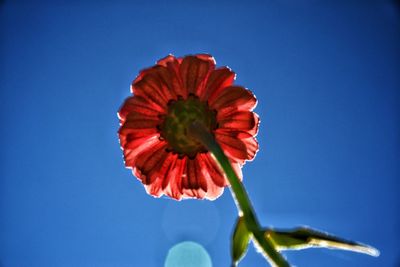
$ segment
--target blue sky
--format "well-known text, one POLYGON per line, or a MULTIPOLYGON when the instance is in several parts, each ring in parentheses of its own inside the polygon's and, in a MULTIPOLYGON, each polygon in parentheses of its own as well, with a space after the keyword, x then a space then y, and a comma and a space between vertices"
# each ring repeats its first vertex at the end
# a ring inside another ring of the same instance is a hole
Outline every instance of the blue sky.
MULTIPOLYGON (((229 243, 236 210, 228 189, 217 201, 175 201, 167 199, 154 199, 146 194, 141 184, 124 167, 117 137, 118 121, 116 113, 129 92, 129 85, 141 69, 150 66, 158 59, 170 53, 180 56, 204 52, 212 54, 219 65, 229 65, 237 74, 236 83, 250 88, 258 98, 257 112, 261 119, 259 135, 260 150, 254 161, 243 167, 244 181, 260 220, 265 226, 286 227, 307 225, 351 239, 368 243, 381 250, 379 259, 342 251, 312 250, 285 253, 289 261, 297 266, 398 266, 400 261, 398 238, 400 234, 399 200, 400 50, 400 8, 390 1, 342 2, 314 0, 215 1, 36 1, 4 0, 0 7, 1 42, 0 81, 0 146, 0 267, 69 266, 163 266, 169 249, 179 242, 192 241, 202 245, 210 256, 213 266, 229 266, 229 243)), ((264 260, 252 247, 240 266, 265 266, 264 260)))

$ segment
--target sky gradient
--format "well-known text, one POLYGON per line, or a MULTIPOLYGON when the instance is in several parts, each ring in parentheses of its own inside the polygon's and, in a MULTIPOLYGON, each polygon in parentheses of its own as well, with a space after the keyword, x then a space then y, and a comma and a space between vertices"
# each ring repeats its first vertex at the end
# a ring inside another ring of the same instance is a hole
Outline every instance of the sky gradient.
MULTIPOLYGON (((237 212, 229 190, 214 202, 190 200, 179 202, 168 199, 154 199, 146 194, 142 185, 124 166, 118 140, 118 110, 129 93, 130 83, 140 71, 170 53, 179 56, 198 53, 211 53, 219 66, 229 65, 237 74, 236 83, 252 90, 258 98, 257 112, 261 119, 258 137, 260 149, 254 161, 246 164, 243 170, 244 181, 262 225, 281 228, 306 225, 378 247, 382 254, 377 258, 348 252, 318 249, 284 253, 291 263, 300 267, 400 266, 400 206, 400 129, 400 8, 391 1, 350 1, 346 4, 320 0, 220 1, 37 1, 4 1, 0 2, 0 122, 0 267, 93 266, 163 266, 169 249, 179 242, 194 241, 206 249, 214 266, 230 266, 230 237, 237 212)), ((239 267, 265 266, 265 260, 251 248, 239 267)))

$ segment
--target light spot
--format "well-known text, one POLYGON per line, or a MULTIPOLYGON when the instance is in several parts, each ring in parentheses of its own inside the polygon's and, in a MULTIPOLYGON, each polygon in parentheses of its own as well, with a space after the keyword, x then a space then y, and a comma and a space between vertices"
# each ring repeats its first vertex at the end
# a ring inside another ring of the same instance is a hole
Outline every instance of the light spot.
POLYGON ((164 267, 212 267, 212 262, 210 257, 208 253, 203 246, 197 243, 189 241, 185 241, 177 244, 170 249, 168 253, 166 258, 164 267))

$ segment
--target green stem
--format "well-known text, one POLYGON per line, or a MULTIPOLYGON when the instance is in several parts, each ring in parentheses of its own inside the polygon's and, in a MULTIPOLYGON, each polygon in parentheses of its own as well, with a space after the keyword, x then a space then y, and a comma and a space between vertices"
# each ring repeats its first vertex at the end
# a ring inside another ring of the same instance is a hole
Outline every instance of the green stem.
POLYGON ((242 183, 239 179, 232 167, 229 160, 224 153, 220 146, 216 141, 211 133, 199 122, 195 121, 188 129, 188 133, 203 144, 214 156, 216 160, 225 173, 231 185, 231 191, 236 203, 240 215, 242 215, 248 229, 253 235, 255 243, 260 247, 263 252, 264 257, 274 266, 283 267, 291 267, 285 259, 274 247, 270 240, 266 239, 264 235, 261 227, 257 219, 249 198, 247 193, 242 183))

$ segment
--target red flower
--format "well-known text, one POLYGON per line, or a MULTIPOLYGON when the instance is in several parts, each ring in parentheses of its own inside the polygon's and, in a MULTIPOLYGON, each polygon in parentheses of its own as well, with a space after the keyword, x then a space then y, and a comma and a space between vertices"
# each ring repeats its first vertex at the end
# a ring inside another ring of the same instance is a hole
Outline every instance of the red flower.
POLYGON ((255 96, 248 90, 239 86, 232 86, 236 75, 227 67, 215 68, 215 62, 212 56, 200 54, 177 59, 172 54, 159 61, 153 67, 143 70, 133 82, 131 88, 133 95, 127 99, 118 113, 121 126, 119 132, 120 143, 124 153, 125 165, 133 170, 133 174, 141 180, 149 194, 158 197, 164 194, 178 200, 182 198, 216 199, 222 194, 224 187, 228 185, 228 181, 211 155, 199 142, 186 135, 186 127, 196 120, 202 123, 215 137, 241 179, 241 166, 248 160, 252 160, 258 149, 258 144, 255 138, 258 128, 259 120, 257 116, 252 110, 257 102, 255 96))

